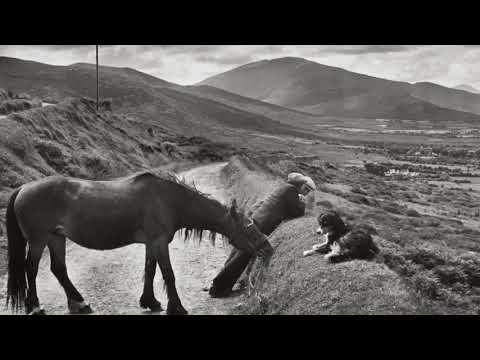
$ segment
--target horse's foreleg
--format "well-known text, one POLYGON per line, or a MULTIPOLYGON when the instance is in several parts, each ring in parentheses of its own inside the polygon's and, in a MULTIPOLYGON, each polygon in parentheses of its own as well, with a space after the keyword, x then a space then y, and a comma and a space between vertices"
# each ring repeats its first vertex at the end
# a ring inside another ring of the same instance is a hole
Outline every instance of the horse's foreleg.
POLYGON ((44 314, 44 311, 40 307, 39 299, 37 295, 36 280, 39 264, 45 245, 44 243, 36 243, 32 244, 30 241, 29 246, 28 254, 26 260, 26 271, 28 284, 28 288, 27 295, 25 301, 25 309, 27 314, 37 315, 38 314, 44 314))
POLYGON ((157 266, 157 262, 151 246, 148 242, 146 245, 145 269, 145 273, 143 294, 140 299, 140 306, 143 308, 148 308, 152 311, 162 311, 163 309, 159 301, 155 298, 153 284, 157 266))
POLYGON ((170 238, 163 236, 154 241, 153 245, 154 253, 160 267, 163 277, 167 291, 168 300, 167 311, 167 315, 184 315, 189 314, 182 305, 176 289, 175 282, 175 278, 173 270, 171 265, 168 246, 170 238))
POLYGON ((90 306, 84 302, 84 299, 75 287, 69 278, 67 273, 65 252, 66 248, 66 240, 62 237, 56 237, 51 239, 48 243, 51 261, 51 270, 63 288, 66 294, 69 311, 73 314, 89 314, 93 312, 90 306))

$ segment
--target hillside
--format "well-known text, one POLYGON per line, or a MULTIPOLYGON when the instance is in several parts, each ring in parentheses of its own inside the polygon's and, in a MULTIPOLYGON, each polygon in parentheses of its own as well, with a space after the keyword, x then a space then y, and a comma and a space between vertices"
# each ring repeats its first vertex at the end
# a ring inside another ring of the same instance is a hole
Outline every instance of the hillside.
MULTIPOLYGON (((27 92, 31 95, 43 98, 50 98, 58 101, 68 96, 82 96, 94 98, 96 94, 96 78, 95 65, 79 63, 68 66, 57 66, 31 61, 5 57, 0 57, 0 83, 2 87, 17 93, 27 92)), ((111 97, 117 100, 137 99, 141 96, 146 96, 149 91, 141 90, 146 86, 168 86, 172 84, 149 75, 127 68, 118 68, 101 66, 100 81, 103 93, 102 97, 111 97)))
MULTIPOLYGON (((130 114, 144 121, 150 125, 160 124, 171 131, 180 132, 190 136, 200 135, 211 136, 213 130, 220 130, 227 128, 254 130, 277 134, 302 135, 293 127, 279 122, 262 115, 237 108, 221 102, 216 102, 214 98, 199 97, 194 94, 179 91, 182 87, 132 69, 100 66, 100 93, 102 98, 110 99, 114 107, 120 112, 130 114)), ((96 77, 95 65, 87 64, 76 64, 68 66, 54 66, 31 61, 0 57, 0 83, 4 88, 17 93, 24 92, 48 102, 56 102, 67 97, 96 97, 96 77)))
MULTIPOLYGON (((240 307, 233 311, 237 314, 300 314, 304 315, 335 314, 413 314, 421 311, 418 304, 396 274, 384 265, 363 261, 357 261, 334 266, 317 257, 302 258, 301 253, 318 241, 313 230, 316 226, 314 212, 309 212, 306 217, 285 222, 271 235, 270 241, 275 251, 268 268, 261 273, 255 273, 261 266, 254 267, 254 278, 257 278, 256 296, 246 297, 240 307)), ((229 164, 224 168, 222 176, 232 198, 236 198, 248 209, 257 201, 262 199, 281 182, 279 178, 260 170, 258 165, 246 159, 237 157, 230 160, 229 164)))
POLYGON ((288 125, 303 126, 310 126, 315 125, 322 121, 321 117, 311 114, 287 108, 233 93, 212 86, 201 85, 197 86, 186 86, 181 88, 177 88, 176 90, 189 93, 196 96, 212 100, 232 107, 250 112, 288 125))
POLYGON ((433 83, 424 82, 414 84, 414 88, 410 95, 439 106, 460 111, 471 112, 471 113, 480 114, 480 95, 466 91, 444 87, 433 83))
POLYGON ((193 164, 225 160, 234 154, 243 153, 229 144, 213 142, 201 137, 189 137, 171 132, 158 125, 149 127, 134 117, 120 114, 110 110, 110 106, 101 107, 98 113, 94 101, 86 98, 68 99, 58 104, 14 113, 0 119, 0 276, 6 270, 5 215, 5 208, 13 189, 25 183, 47 176, 59 174, 88 179, 106 179, 126 175, 138 171, 160 167, 174 170, 193 164))
POLYGON ((480 92, 480 91, 473 87, 473 86, 466 84, 462 84, 454 87, 453 88, 457 90, 461 90, 469 92, 476 94, 479 94, 480 92))
POLYGON ((343 69, 320 64, 300 58, 287 57, 251 63, 209 78, 197 84, 212 86, 244 96, 309 113, 337 116, 378 118, 392 118, 439 121, 459 119, 463 121, 479 121, 480 107, 480 96, 462 91, 439 86, 427 87, 422 84, 413 84, 377 78, 348 71, 343 69), (404 112, 405 104, 414 104, 414 111, 404 112), (464 114, 470 112, 475 114, 464 114))
POLYGON ((234 312, 238 314, 478 314, 480 310, 480 264, 478 238, 479 231, 469 227, 468 222, 437 215, 431 210, 440 203, 450 206, 453 214, 460 207, 456 199, 463 199, 462 203, 474 206, 479 196, 468 191, 445 189, 420 182, 398 183, 387 181, 364 170, 330 166, 320 157, 307 163, 286 155, 274 157, 234 157, 222 171, 222 178, 231 198, 237 198, 247 209, 271 192, 292 170, 312 176, 318 186, 314 202, 307 201, 307 212, 304 217, 284 222, 269 238, 275 252, 267 268, 258 263, 252 269, 252 279, 256 279, 255 296, 245 295, 234 312), (315 217, 328 208, 337 211, 347 223, 368 225, 376 230, 375 241, 380 248, 380 254, 371 261, 354 260, 332 265, 319 256, 304 258, 301 253, 320 240, 314 231, 317 227, 315 217), (420 203, 424 206, 420 213, 411 211, 420 203))

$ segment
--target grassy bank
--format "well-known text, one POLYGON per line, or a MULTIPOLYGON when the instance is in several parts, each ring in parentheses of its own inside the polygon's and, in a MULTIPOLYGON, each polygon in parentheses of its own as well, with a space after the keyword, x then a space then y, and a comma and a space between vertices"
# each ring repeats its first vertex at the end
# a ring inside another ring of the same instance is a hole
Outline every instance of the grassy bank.
MULTIPOLYGON (((346 171, 329 164, 316 161, 308 163, 286 158, 278 159, 272 158, 250 159, 247 163, 237 158, 224 170, 235 176, 236 182, 229 182, 231 196, 239 197, 248 207, 274 188, 275 184, 290 171, 301 171, 313 177, 320 189, 314 194, 316 200, 306 217, 284 223, 270 237, 275 250, 275 254, 264 276, 258 283, 258 295, 245 299, 245 304, 235 311, 246 314, 301 314, 365 313, 420 314, 476 314, 479 307, 479 292, 480 258, 477 252, 469 250, 477 242, 469 238, 477 233, 456 220, 410 212, 399 206, 395 200, 400 196, 394 191, 390 191, 390 207, 380 201, 382 189, 388 194, 391 186, 367 174, 356 169, 346 171), (313 232, 316 226, 315 215, 331 207, 341 213, 347 222, 369 224, 379 232, 375 239, 382 252, 373 262, 355 261, 337 265, 327 264, 320 255, 302 259, 301 252, 320 240, 313 232), (268 174, 261 173, 260 168, 268 169, 268 174), (368 201, 360 201, 358 196, 362 196, 368 201)), ((404 188, 396 192, 407 192, 404 188)))

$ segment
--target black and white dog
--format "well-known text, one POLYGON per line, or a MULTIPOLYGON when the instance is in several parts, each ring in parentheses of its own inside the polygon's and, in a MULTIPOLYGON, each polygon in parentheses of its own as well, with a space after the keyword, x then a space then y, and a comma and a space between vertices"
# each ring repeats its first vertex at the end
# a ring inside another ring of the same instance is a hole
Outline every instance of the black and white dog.
POLYGON ((368 259, 374 257, 379 251, 372 238, 370 233, 375 233, 374 229, 367 226, 355 226, 351 228, 347 226, 336 212, 329 211, 319 215, 317 219, 319 226, 316 232, 318 234, 326 236, 326 241, 322 243, 316 244, 311 249, 304 252, 303 255, 308 256, 318 253, 325 254, 325 258, 332 262, 339 262, 344 260, 357 258, 360 259, 368 259))

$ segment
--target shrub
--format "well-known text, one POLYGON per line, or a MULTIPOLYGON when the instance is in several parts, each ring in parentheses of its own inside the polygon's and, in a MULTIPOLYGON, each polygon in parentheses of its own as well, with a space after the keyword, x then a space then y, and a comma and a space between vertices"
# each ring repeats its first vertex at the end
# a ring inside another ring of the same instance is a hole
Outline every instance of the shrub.
POLYGON ((466 274, 457 266, 449 265, 441 265, 434 268, 434 272, 442 283, 448 286, 452 286, 457 283, 464 284, 468 284, 468 278, 466 274))
POLYGON ((332 207, 333 209, 333 205, 327 200, 316 201, 316 206, 319 206, 331 209, 332 207))
POLYGON ((413 275, 410 280, 416 290, 423 295, 427 296, 428 298, 435 299, 439 298, 439 289, 441 286, 439 279, 431 272, 421 272, 413 275))
POLYGON ((391 213, 395 214, 399 214, 399 215, 403 213, 402 208, 401 206, 393 202, 389 202, 385 201, 380 203, 380 207, 384 210, 391 213))
POLYGON ((348 200, 355 203, 366 205, 370 205, 370 202, 365 196, 356 194, 345 194, 346 195, 344 197, 348 200))
POLYGON ((410 260, 415 263, 421 265, 428 270, 432 269, 437 266, 446 264, 441 254, 437 253, 433 250, 422 248, 416 248, 410 247, 406 249, 404 256, 406 260, 410 260))
POLYGON ((356 185, 352 187, 351 192, 354 193, 360 194, 363 195, 368 195, 367 192, 362 189, 357 185, 356 185))
POLYGON ((49 141, 37 140, 35 148, 40 155, 45 161, 46 163, 58 172, 63 172, 67 166, 69 162, 69 156, 64 153, 61 147, 57 144, 49 141))
POLYGON ((91 178, 96 179, 101 179, 110 176, 112 170, 108 160, 95 154, 83 153, 80 158, 80 162, 86 170, 91 178))
POLYGON ((468 284, 474 287, 480 287, 480 259, 476 258, 464 256, 458 259, 458 264, 467 277, 468 284))
POLYGON ((405 213, 406 216, 413 217, 420 217, 420 213, 414 209, 407 209, 405 213))
POLYGON ((16 155, 22 159, 24 159, 31 154, 34 150, 33 144, 29 138, 28 134, 26 134, 24 130, 20 128, 16 128, 12 131, 8 131, 6 135, 0 134, 5 136, 3 141, 7 148, 13 152, 16 155))

